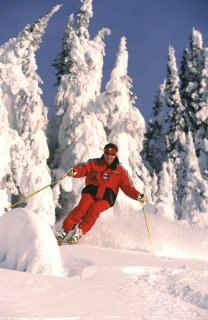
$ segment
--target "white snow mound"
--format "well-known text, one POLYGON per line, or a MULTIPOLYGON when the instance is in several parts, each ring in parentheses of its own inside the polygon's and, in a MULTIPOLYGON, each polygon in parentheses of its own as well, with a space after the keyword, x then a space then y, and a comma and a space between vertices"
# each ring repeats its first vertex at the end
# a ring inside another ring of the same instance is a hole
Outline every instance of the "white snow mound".
POLYGON ((25 209, 22 208, 18 209, 14 209, 5 214, 0 217, 0 241, 1 245, 0 258, 0 267, 20 271, 25 271, 35 273, 40 273, 46 275, 63 276, 62 262, 59 249, 52 231, 49 225, 38 215, 25 209))

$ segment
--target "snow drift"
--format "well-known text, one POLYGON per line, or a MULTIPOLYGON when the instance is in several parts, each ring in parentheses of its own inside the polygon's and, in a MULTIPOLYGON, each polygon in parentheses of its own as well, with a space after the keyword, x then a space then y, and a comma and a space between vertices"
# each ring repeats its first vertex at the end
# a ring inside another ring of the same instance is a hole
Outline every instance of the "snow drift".
POLYGON ((14 209, 5 214, 0 217, 0 241, 1 245, 0 258, 0 267, 21 271, 25 271, 35 273, 39 273, 47 275, 59 276, 63 276, 62 262, 58 246, 50 226, 38 215, 25 209, 22 208, 18 209, 14 209))

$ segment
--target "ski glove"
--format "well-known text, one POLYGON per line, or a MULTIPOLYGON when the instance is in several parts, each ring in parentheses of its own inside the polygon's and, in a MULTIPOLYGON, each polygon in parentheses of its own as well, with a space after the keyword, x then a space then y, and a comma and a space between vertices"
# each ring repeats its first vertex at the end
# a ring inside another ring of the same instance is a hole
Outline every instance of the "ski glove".
POLYGON ((140 203, 145 203, 146 202, 146 198, 145 194, 139 194, 137 198, 138 201, 140 201, 140 203))
POLYGON ((71 177, 76 175, 77 171, 76 169, 72 168, 71 168, 67 171, 67 175, 71 177))

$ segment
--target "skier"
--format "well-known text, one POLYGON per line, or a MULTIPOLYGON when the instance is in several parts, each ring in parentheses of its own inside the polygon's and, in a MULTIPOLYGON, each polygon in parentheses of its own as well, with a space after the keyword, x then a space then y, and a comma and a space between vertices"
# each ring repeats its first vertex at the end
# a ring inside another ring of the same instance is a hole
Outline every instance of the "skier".
POLYGON ((104 148, 104 152, 101 158, 91 159, 85 163, 76 165, 69 169, 67 173, 70 177, 77 178, 86 177, 85 183, 86 185, 82 192, 82 196, 79 203, 64 220, 61 231, 57 233, 56 238, 59 245, 61 245, 64 239, 71 230, 76 230, 73 236, 70 237, 67 242, 73 244, 77 243, 80 238, 90 230, 101 213, 114 205, 119 189, 119 188, 129 197, 144 203, 145 201, 145 195, 141 193, 134 188, 126 170, 119 164, 119 160, 117 156, 118 148, 115 144, 109 143, 104 148))

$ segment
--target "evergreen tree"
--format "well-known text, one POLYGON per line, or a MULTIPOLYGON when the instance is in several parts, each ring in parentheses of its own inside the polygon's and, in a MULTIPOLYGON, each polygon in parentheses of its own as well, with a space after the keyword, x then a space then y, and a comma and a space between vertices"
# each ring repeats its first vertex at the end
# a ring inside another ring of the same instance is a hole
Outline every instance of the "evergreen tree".
POLYGON ((190 127, 191 127, 190 122, 190 111, 188 105, 189 97, 189 93, 185 91, 188 86, 189 78, 189 71, 188 64, 189 66, 190 53, 188 49, 186 48, 183 53, 181 65, 181 69, 180 78, 181 82, 180 85, 180 89, 181 99, 186 111, 185 131, 186 133, 188 132, 190 127))
MULTIPOLYGON (((8 119, 8 112, 5 105, 3 97, 3 91, 0 87, 0 117, 1 121, 0 132, 0 147, 1 151, 0 172, 0 196, 1 200, 0 205, 0 215, 4 214, 4 208, 6 208, 10 205, 11 201, 11 194, 17 194, 18 192, 12 177, 11 166, 11 158, 10 151, 9 147, 12 141, 16 141, 17 135, 15 130, 10 129, 8 119)), ((0 72, 0 83, 2 80, 3 72, 0 72)), ((0 64, 1 71, 5 70, 4 69, 4 65, 0 64)))
POLYGON ((200 99, 199 93, 200 89, 200 84, 202 75, 203 61, 203 42, 201 33, 197 30, 193 29, 191 34, 189 38, 189 48, 185 49, 183 56, 182 63, 180 79, 181 77, 181 95, 183 103, 186 107, 187 115, 187 124, 186 131, 190 130, 195 133, 196 129, 196 113, 199 109, 200 99))
POLYGON ((159 90, 155 98, 152 118, 149 120, 147 130, 145 134, 144 148, 143 155, 144 153, 144 158, 150 165, 154 170, 158 173, 162 170, 162 166, 163 162, 167 161, 167 152, 166 131, 165 120, 166 116, 165 109, 166 103, 165 98, 165 94, 166 82, 164 81, 159 90))
MULTIPOLYGON (((136 98, 131 91, 132 85, 132 81, 128 75, 127 69, 128 67, 128 54, 126 46, 126 40, 124 36, 121 40, 117 56, 115 65, 111 73, 110 79, 106 86, 106 91, 97 98, 97 115, 102 122, 106 132, 107 140, 112 142, 119 146, 119 155, 124 166, 128 171, 136 187, 148 194, 149 200, 151 199, 151 192, 149 188, 150 178, 147 170, 142 161, 141 154, 140 154, 143 147, 143 143, 145 127, 145 122, 138 108, 136 108, 135 103, 136 98)), ((122 209, 124 204, 125 203, 132 204, 125 195, 122 199, 120 195, 120 199, 118 202, 122 201, 122 209)))
POLYGON ((69 53, 71 49, 71 44, 73 40, 74 30, 74 18, 72 14, 69 18, 69 20, 64 36, 62 40, 62 47, 61 51, 57 56, 54 61, 53 65, 57 70, 56 76, 57 80, 55 84, 56 86, 60 85, 62 75, 69 75, 69 72, 72 71, 73 67, 73 61, 70 57, 69 53))
POLYGON ((90 20, 91 19, 93 15, 92 0, 81 0, 82 5, 81 5, 79 10, 77 14, 77 24, 78 26, 77 31, 77 35, 79 36, 83 36, 89 39, 89 30, 88 32, 90 20))
POLYGON ((155 206, 156 213, 163 216, 172 221, 177 218, 175 213, 176 209, 175 204, 174 192, 176 181, 176 175, 174 165, 172 161, 173 160, 168 160, 168 162, 164 162, 162 166, 162 169, 159 175, 158 180, 158 188, 157 197, 156 201, 155 206))
MULTIPOLYGON (((151 198, 153 203, 155 203, 157 201, 158 195, 158 176, 155 172, 155 170, 152 175, 151 184, 151 198)), ((146 200, 149 202, 149 199, 146 200)))
MULTIPOLYGON (((106 144, 106 136, 102 124, 97 118, 94 111, 94 102, 100 91, 102 75, 103 59, 105 49, 104 38, 105 34, 109 34, 109 29, 104 29, 100 30, 95 38, 91 41, 88 29, 89 21, 92 16, 92 0, 84 0, 81 7, 73 27, 67 28, 64 39, 68 51, 65 52, 65 58, 68 64, 64 72, 61 64, 57 64, 58 70, 58 76, 60 74, 58 91, 56 97, 57 113, 59 117, 58 148, 56 151, 55 161, 52 165, 54 169, 54 174, 57 176, 74 164, 81 162, 86 161, 91 157, 99 156, 101 148, 106 144)), ((56 193, 57 203, 59 203, 58 215, 67 214, 77 201, 80 196, 81 188, 83 185, 82 181, 77 181, 71 180, 67 184, 63 181, 56 193)), ((63 56, 61 52, 60 56, 63 56)))
POLYGON ((168 150, 168 158, 174 160, 176 171, 180 161, 180 152, 182 151, 185 140, 185 116, 184 118, 185 108, 182 103, 179 88, 179 80, 178 71, 176 63, 175 52, 173 47, 169 47, 169 51, 167 71, 167 76, 166 93, 167 97, 166 100, 168 108, 167 123, 168 127, 167 131, 168 147, 167 152, 168 150))
POLYGON ((199 91, 200 102, 199 103, 198 110, 196 113, 196 132, 194 136, 196 152, 199 161, 200 171, 203 177, 208 181, 208 48, 204 48, 203 53, 203 61, 199 91))
MULTIPOLYGON (((12 179, 15 183, 18 190, 18 196, 16 199, 26 196, 46 185, 51 181, 46 161, 49 155, 45 133, 47 122, 47 109, 44 105, 40 96, 42 92, 39 86, 41 80, 36 72, 37 68, 35 54, 36 51, 39 47, 43 33, 51 16, 58 10, 60 6, 56 6, 48 13, 44 15, 35 23, 26 26, 24 30, 19 34, 17 38, 12 39, 2 46, 0 52, 0 61, 4 67, 4 76, 1 77, 2 97, 7 109, 8 115, 8 122, 11 130, 15 131, 15 135, 16 139, 12 139, 8 147, 11 157, 10 168, 12 175, 12 179)), ((33 211, 41 215, 51 224, 55 223, 55 218, 53 201, 51 188, 49 188, 27 201, 27 207, 33 211)))
POLYGON ((204 178, 208 178, 207 167, 208 147, 207 149, 208 139, 207 126, 208 120, 208 106, 207 108, 208 100, 207 96, 208 84, 208 73, 207 69, 208 67, 207 48, 203 48, 203 41, 201 33, 197 30, 193 29, 189 39, 189 48, 184 51, 181 73, 181 92, 183 103, 186 107, 187 113, 187 126, 186 131, 190 130, 193 134, 194 142, 197 156, 200 162, 200 170, 204 178))
POLYGON ((202 226, 208 226, 208 185, 206 181, 202 177, 199 169, 198 160, 196 156, 195 149, 191 132, 188 132, 186 143, 184 147, 184 151, 181 155, 182 159, 179 170, 178 175, 180 189, 181 207, 181 215, 182 219, 188 220, 190 223, 195 224, 202 226))
POLYGON ((97 36, 92 41, 90 38, 89 33, 87 28, 88 24, 79 24, 78 21, 89 21, 89 19, 92 15, 92 0, 84 0, 79 12, 79 20, 74 21, 73 16, 70 17, 70 21, 65 32, 62 44, 62 49, 61 53, 57 55, 54 65, 57 67, 57 76, 60 86, 59 84, 56 100, 56 106, 58 111, 58 115, 63 116, 67 109, 68 115, 71 120, 75 118, 83 108, 87 108, 88 102, 81 101, 81 97, 84 95, 88 95, 93 102, 100 91, 102 75, 103 58, 105 47, 103 39, 105 35, 111 32, 107 29, 100 30, 97 36), (71 104, 76 104, 76 107, 71 107, 71 104))

